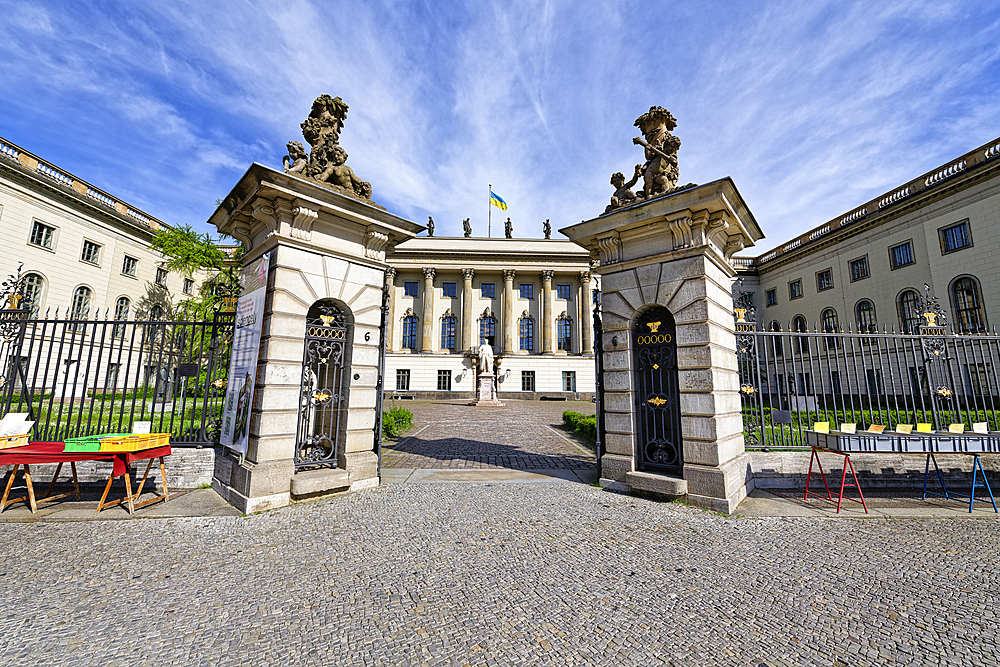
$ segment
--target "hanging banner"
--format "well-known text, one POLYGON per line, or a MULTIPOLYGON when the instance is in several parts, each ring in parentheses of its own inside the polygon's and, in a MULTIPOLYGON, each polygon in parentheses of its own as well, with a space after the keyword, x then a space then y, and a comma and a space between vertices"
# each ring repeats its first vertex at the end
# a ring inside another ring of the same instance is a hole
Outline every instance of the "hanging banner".
POLYGON ((256 262, 245 267, 242 278, 241 293, 236 306, 236 317, 229 375, 222 420, 220 443, 242 453, 247 453, 250 419, 261 338, 269 261, 269 253, 256 262))

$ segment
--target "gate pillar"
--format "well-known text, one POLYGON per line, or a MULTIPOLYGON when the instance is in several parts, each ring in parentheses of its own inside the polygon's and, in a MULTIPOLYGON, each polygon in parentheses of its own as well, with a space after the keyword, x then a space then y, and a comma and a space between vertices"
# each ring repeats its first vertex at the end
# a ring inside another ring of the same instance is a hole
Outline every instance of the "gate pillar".
POLYGON ((270 263, 247 451, 243 459, 231 450, 217 457, 213 487, 234 506, 246 513, 288 504, 292 496, 302 496, 342 489, 360 489, 379 484, 375 431, 377 396, 381 370, 379 353, 382 298, 387 266, 384 256, 389 245, 414 237, 423 227, 294 175, 283 173, 254 163, 209 220, 220 232, 241 241, 247 249, 243 261, 246 265, 269 253, 270 263), (336 442, 337 452, 320 456, 299 446, 316 433, 307 428, 302 438, 299 425, 312 414, 302 400, 331 400, 323 397, 303 396, 307 318, 311 305, 330 299, 352 318, 345 334, 350 369, 343 381, 346 400, 340 403, 340 423, 346 424, 336 442))
POLYGON ((608 487, 684 497, 693 504, 730 514, 753 486, 744 445, 731 293, 735 273, 731 256, 764 236, 730 178, 691 187, 560 230, 572 240, 590 251, 601 262, 595 272, 602 276, 602 335, 595 343, 603 357, 605 426, 601 484, 608 487), (643 345, 670 345, 666 338, 648 337, 657 333, 644 316, 655 308, 666 309, 674 320, 675 351, 659 350, 655 354, 676 354, 677 384, 676 397, 668 395, 671 389, 646 367, 658 362, 643 345), (677 458, 672 460, 665 411, 672 399, 679 405, 681 439, 677 458))

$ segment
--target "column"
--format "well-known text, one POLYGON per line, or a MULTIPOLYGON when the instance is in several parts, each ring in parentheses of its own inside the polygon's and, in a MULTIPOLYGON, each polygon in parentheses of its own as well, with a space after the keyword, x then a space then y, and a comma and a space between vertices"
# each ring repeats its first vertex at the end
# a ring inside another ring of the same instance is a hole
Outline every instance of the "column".
POLYGON ((388 309, 385 336, 385 344, 386 350, 390 352, 395 350, 393 337, 394 333, 395 311, 395 304, 396 300, 395 289, 395 279, 398 271, 392 267, 390 267, 386 270, 385 279, 388 289, 388 309))
POLYGON ((472 352, 474 348, 478 346, 473 334, 474 319, 473 312, 473 287, 472 283, 474 275, 474 268, 462 268, 463 282, 461 328, 462 333, 461 348, 464 352, 472 352))
POLYGON ((593 319, 591 313, 592 302, 591 295, 590 282, 591 276, 589 271, 581 271, 579 274, 580 288, 581 293, 580 298, 580 316, 581 338, 582 342, 581 349, 582 354, 588 355, 593 353, 593 319))
POLYGON ((554 271, 548 270, 540 272, 540 278, 542 282, 544 310, 542 317, 542 323, 543 346, 542 353, 549 355, 554 353, 553 339, 554 313, 554 299, 552 291, 552 280, 554 276, 554 271))
POLYGON ((515 302, 513 286, 513 282, 515 275, 515 270, 511 269, 502 270, 504 281, 503 343, 503 351, 506 355, 516 353, 515 322, 515 316, 514 312, 515 302))
POLYGON ((433 268, 423 268, 424 280, 423 310, 421 353, 432 353, 433 331, 434 314, 433 310, 434 292, 434 278, 437 271, 433 268))

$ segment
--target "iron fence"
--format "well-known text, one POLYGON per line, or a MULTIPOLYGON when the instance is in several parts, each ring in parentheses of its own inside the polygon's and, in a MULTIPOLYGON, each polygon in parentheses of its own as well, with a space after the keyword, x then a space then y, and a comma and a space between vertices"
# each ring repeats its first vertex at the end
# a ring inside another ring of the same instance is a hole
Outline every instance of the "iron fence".
POLYGON ((748 448, 807 448, 802 435, 817 422, 828 422, 834 430, 844 424, 854 424, 859 431, 878 424, 890 429, 902 424, 930 424, 935 431, 960 423, 970 430, 975 423, 986 423, 989 430, 1000 430, 1000 337, 996 332, 954 333, 948 327, 945 313, 925 285, 926 296, 919 301, 921 320, 914 333, 898 333, 891 328, 872 325, 838 330, 828 326, 778 326, 763 330, 755 320, 751 298, 741 291, 735 300, 737 351, 745 442, 748 448))
MULTIPOLYGON (((149 421, 154 432, 170 433, 172 444, 197 447, 217 444, 228 371, 235 313, 219 313, 210 321, 123 320, 110 318, 107 310, 85 320, 59 311, 32 319, 29 308, 0 310, 0 358, 3 364, 0 395, 4 412, 23 412, 36 421, 31 440, 51 441, 110 432, 131 432, 134 421, 149 421)), ((18 305, 16 298, 7 305, 18 305)))

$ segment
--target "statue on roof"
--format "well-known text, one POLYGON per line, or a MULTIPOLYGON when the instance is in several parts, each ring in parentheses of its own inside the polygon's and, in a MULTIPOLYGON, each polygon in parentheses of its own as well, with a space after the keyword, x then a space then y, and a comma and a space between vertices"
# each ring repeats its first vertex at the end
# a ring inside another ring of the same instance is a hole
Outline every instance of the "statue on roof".
POLYGON ((546 219, 543 224, 543 228, 544 238, 549 240, 551 237, 551 227, 550 220, 546 219))
POLYGON ((433 220, 432 216, 428 216, 428 221, 427 225, 428 237, 433 237, 434 233, 434 228, 435 224, 433 220))
POLYGON ((293 141, 287 144, 288 155, 283 158, 284 172, 311 179, 334 191, 371 204, 371 184, 360 179, 346 163, 348 156, 346 152, 339 144, 339 139, 349 108, 340 97, 333 98, 324 94, 315 100, 308 118, 300 124, 303 136, 310 146, 311 152, 307 155, 301 143, 293 141))
MULTIPOLYGON (((633 143, 644 147, 645 164, 637 165, 632 179, 626 183, 623 173, 618 172, 612 176, 611 183, 616 189, 610 204, 606 209, 605 213, 669 193, 678 189, 679 170, 677 155, 681 142, 671 131, 676 128, 677 122, 671 112, 661 106, 653 106, 635 121, 634 125, 642 132, 643 138, 635 137, 633 143), (643 189, 633 194, 631 188, 637 183, 640 175, 643 181, 643 189)), ((683 188, 695 185, 689 184, 683 188)))
POLYGON ((505 236, 508 240, 512 238, 512 233, 513 229, 512 224, 510 217, 508 217, 505 222, 505 236))
POLYGON ((470 222, 470 218, 466 218, 463 222, 464 237, 467 238, 471 237, 472 231, 471 223, 470 222))

